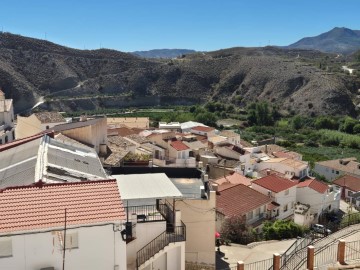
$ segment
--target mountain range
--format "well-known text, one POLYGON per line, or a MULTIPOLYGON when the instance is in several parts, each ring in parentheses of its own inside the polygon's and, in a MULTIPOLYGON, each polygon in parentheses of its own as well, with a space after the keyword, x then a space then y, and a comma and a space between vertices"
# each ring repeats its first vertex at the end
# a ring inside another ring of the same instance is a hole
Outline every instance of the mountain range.
POLYGON ((328 69, 319 68, 318 64, 326 61, 339 68, 344 60, 336 55, 301 49, 287 49, 275 47, 249 48, 233 48, 210 52, 192 53, 176 59, 147 59, 128 53, 105 49, 95 50, 81 50, 73 49, 42 40, 5 33, 0 33, 0 85, 8 98, 13 98, 16 112, 26 110, 41 102, 40 108, 46 110, 72 111, 95 110, 107 108, 115 108, 164 105, 197 104, 212 100, 243 107, 254 101, 267 101, 290 113, 298 113, 310 115, 328 114, 355 115, 354 99, 360 84, 354 77, 340 72, 332 72, 328 69))
POLYGON ((331 30, 314 37, 309 37, 303 38, 296 42, 286 47, 288 48, 307 49, 314 50, 318 50, 324 52, 336 53, 341 54, 350 54, 360 49, 360 30, 353 30, 343 27, 336 27, 331 30))

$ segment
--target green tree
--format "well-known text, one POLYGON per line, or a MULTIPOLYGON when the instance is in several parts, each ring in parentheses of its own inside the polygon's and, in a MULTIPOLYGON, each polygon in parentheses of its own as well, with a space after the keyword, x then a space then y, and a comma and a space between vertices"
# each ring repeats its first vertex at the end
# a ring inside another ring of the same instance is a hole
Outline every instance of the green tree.
POLYGON ((214 113, 208 112, 203 112, 205 113, 200 113, 197 115, 196 116, 195 121, 202 123, 206 125, 215 127, 216 125, 217 118, 214 113))

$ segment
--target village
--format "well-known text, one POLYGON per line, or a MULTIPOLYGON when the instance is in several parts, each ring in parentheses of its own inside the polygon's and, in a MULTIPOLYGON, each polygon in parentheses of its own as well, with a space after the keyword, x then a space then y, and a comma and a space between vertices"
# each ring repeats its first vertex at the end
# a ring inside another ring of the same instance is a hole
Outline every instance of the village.
POLYGON ((0 269, 67 269, 171 269, 175 270, 192 269, 215 269, 221 248, 232 243, 247 245, 258 241, 304 238, 310 232, 316 233, 318 238, 326 237, 345 227, 344 220, 349 226, 360 222, 357 212, 360 208, 360 163, 354 157, 316 162, 313 171, 300 154, 277 145, 276 139, 263 141, 244 141, 237 130, 220 130, 199 122, 159 122, 158 127, 152 127, 149 117, 89 117, 85 115, 73 118, 64 118, 60 112, 37 112, 27 116, 14 116, 13 102, 0 91, 0 213, 0 269), (283 231, 277 234, 265 234, 265 228, 276 222, 298 225, 301 231, 283 231))

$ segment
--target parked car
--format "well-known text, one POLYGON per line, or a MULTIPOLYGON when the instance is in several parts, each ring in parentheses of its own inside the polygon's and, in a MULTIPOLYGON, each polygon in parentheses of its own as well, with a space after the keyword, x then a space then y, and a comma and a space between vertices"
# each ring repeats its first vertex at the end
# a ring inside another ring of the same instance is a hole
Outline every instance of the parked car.
POLYGON ((323 225, 319 224, 314 224, 312 227, 312 229, 314 232, 326 235, 328 235, 332 233, 331 230, 325 228, 323 225))

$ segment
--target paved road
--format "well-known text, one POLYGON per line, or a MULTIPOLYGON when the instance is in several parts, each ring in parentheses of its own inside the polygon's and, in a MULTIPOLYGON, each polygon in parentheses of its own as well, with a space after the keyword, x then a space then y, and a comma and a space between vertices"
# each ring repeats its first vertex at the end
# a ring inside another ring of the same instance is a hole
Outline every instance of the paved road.
POLYGON ((221 246, 221 251, 220 255, 217 251, 217 269, 229 269, 229 265, 231 267, 236 266, 237 261, 244 261, 245 263, 249 263, 263 260, 268 259, 273 257, 273 253, 281 253, 285 251, 294 243, 295 239, 291 239, 293 240, 273 241, 265 242, 253 248, 249 248, 243 245, 231 244, 231 246, 221 246))

